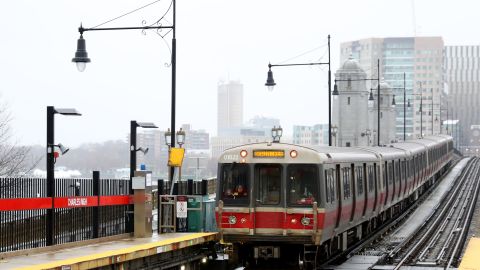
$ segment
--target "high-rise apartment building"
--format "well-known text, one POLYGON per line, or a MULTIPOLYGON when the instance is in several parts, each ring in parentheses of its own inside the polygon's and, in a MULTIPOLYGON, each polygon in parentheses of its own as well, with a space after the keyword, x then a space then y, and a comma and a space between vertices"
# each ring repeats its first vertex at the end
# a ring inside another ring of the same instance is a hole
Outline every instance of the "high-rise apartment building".
MULTIPOLYGON (((477 112, 480 107, 480 46, 445 46, 445 60, 444 64, 445 76, 445 81, 448 88, 449 100, 448 104, 449 118, 458 120, 459 136, 458 147, 460 151, 466 152, 466 149, 478 149, 480 145, 480 133, 478 127, 480 124, 480 113, 477 112)), ((449 130, 450 135, 453 130, 449 130)))
POLYGON ((220 82, 218 85, 217 116, 217 135, 221 136, 228 133, 229 129, 236 128, 240 127, 243 123, 243 85, 239 82, 233 81, 227 82, 220 82))
POLYGON ((293 125, 293 143, 303 145, 328 145, 328 124, 319 124, 312 126, 307 126, 293 125))
MULTIPOLYGON (((405 131, 407 139, 418 137, 422 134, 426 135, 440 133, 441 112, 440 107, 443 88, 443 39, 439 37, 394 37, 390 38, 371 38, 341 43, 341 63, 345 62, 351 56, 358 61, 367 74, 367 78, 377 78, 377 60, 380 59, 380 76, 393 88, 396 102, 396 139, 403 139, 404 129, 404 104, 407 105, 410 99, 410 107, 406 107, 405 122, 405 131), (404 101, 404 72, 405 78, 406 99, 404 101), (420 106, 421 102, 423 117, 420 117, 420 106)), ((375 88, 376 82, 371 81, 367 84, 367 88, 375 88)))

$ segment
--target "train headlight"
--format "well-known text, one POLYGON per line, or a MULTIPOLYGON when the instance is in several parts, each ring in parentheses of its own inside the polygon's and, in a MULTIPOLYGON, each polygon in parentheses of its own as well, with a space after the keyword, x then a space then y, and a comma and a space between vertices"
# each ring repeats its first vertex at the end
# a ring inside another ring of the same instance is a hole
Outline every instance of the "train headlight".
POLYGON ((248 154, 249 153, 245 150, 241 150, 240 155, 242 158, 245 158, 248 154))
POLYGON ((297 222, 297 219, 293 218, 292 220, 291 218, 291 223, 294 224, 298 223, 297 222))
POLYGON ((229 224, 236 224, 237 220, 238 219, 234 216, 229 216, 228 220, 229 222, 229 224))
POLYGON ((301 220, 302 225, 306 226, 310 224, 310 218, 306 217, 303 217, 301 220))
POLYGON ((245 218, 241 218, 240 222, 243 224, 245 224, 247 221, 247 219, 245 218))
POLYGON ((296 158, 298 156, 298 152, 295 150, 291 150, 290 153, 291 158, 296 158))

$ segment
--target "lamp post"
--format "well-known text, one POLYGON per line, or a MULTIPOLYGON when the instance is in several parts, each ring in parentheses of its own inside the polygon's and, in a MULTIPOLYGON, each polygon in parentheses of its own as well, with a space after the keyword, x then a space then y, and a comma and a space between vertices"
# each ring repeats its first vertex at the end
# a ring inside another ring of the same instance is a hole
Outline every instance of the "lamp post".
MULTIPOLYGON (((83 32, 94 31, 133 30, 153 30, 168 29, 172 31, 171 66, 171 130, 175 130, 176 95, 176 35, 175 31, 176 15, 176 0, 172 0, 172 15, 173 19, 171 25, 165 25, 161 24, 157 25, 134 27, 125 27, 103 28, 96 27, 90 28, 85 28, 81 25, 78 30, 80 34, 77 44, 77 50, 73 59, 72 62, 76 63, 78 70, 82 72, 85 68, 87 63, 91 62, 91 61, 86 50, 85 41, 83 37, 83 32)), ((175 141, 175 134, 171 134, 171 144, 174 145, 175 141)), ((174 168, 170 166, 170 174, 172 178, 174 168)), ((174 179, 170 178, 171 182, 174 179)))
POLYGON ((46 167, 47 197, 50 197, 52 200, 52 208, 47 209, 46 224, 46 245, 50 246, 54 244, 54 228, 55 220, 54 209, 55 185, 54 166, 56 158, 54 148, 58 146, 64 155, 69 149, 63 147, 63 145, 59 144, 55 145, 54 140, 54 118, 55 114, 58 114, 70 116, 78 116, 82 115, 72 108, 67 109, 65 108, 56 108, 52 106, 47 106, 47 126, 46 163, 46 167))
POLYGON ((330 49, 330 35, 328 35, 328 62, 303 63, 293 64, 268 64, 269 72, 268 70, 267 76, 267 80, 265 84, 271 92, 276 84, 273 78, 273 73, 271 70, 272 67, 298 66, 324 65, 328 65, 328 102, 329 124, 328 122, 329 130, 329 146, 332 146, 332 142, 331 119, 331 70, 330 49))
MULTIPOLYGON (((349 81, 347 82, 356 81, 377 81, 377 111, 378 109, 377 116, 377 145, 380 146, 380 59, 377 59, 377 78, 354 79, 335 79, 334 88, 332 95, 336 96, 340 95, 339 94, 338 88, 336 82, 343 81, 349 81)), ((373 95, 371 91, 368 99, 373 102, 373 95)))
MULTIPOLYGON (((137 151, 144 151, 145 154, 148 149, 144 150, 141 148, 137 149, 137 127, 146 128, 158 128, 155 124, 148 122, 138 122, 133 119, 130 123, 130 179, 128 188, 129 192, 129 195, 133 195, 132 180, 137 166, 136 163, 137 158, 136 155, 137 151)), ((126 227, 126 232, 133 232, 134 228, 134 222, 133 218, 134 204, 129 204, 128 209, 127 215, 128 215, 126 227)))

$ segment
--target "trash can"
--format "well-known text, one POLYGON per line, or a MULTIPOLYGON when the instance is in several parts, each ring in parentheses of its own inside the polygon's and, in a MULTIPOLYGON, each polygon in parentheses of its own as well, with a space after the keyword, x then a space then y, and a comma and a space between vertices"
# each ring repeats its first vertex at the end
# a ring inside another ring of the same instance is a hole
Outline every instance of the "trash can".
POLYGON ((201 197, 188 197, 187 203, 188 215, 188 222, 187 220, 188 228, 188 232, 202 232, 203 230, 202 208, 201 207, 201 197))

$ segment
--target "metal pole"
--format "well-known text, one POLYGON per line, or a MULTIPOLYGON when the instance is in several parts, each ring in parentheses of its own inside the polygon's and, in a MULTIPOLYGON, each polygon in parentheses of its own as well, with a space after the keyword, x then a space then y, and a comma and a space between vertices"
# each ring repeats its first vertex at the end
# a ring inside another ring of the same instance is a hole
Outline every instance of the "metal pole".
POLYGON ((449 121, 448 123, 449 119, 449 114, 448 99, 447 101, 447 117, 446 122, 447 120, 446 125, 446 134, 449 135, 449 130, 448 125, 449 121))
POLYGON ((51 208, 47 209, 46 224, 46 245, 50 246, 54 244, 54 205, 55 190, 54 167, 54 117, 55 111, 53 106, 47 106, 47 149, 46 153, 47 187, 47 197, 51 198, 51 208))
POLYGON ((332 121, 331 108, 331 69, 330 50, 330 35, 328 35, 328 101, 329 109, 328 107, 329 113, 329 146, 332 146, 332 141, 331 124, 332 126, 331 119, 332 121))
POLYGON ((377 145, 380 146, 380 106, 380 59, 377 59, 377 78, 378 82, 377 87, 377 107, 378 111, 377 114, 377 136, 378 140, 377 141, 377 145))
MULTIPOLYGON (((134 173, 136 169, 136 140, 137 134, 136 129, 137 131, 137 123, 134 119, 130 123, 130 180, 128 186, 128 194, 133 196, 132 180, 133 182, 134 173)), ((133 215, 134 208, 134 204, 129 204, 127 208, 127 213, 126 232, 131 233, 134 231, 134 213, 133 215)))
POLYGON ((404 71, 403 82, 404 88, 403 86, 404 94, 403 106, 404 111, 403 128, 403 140, 406 141, 406 74, 404 71))
MULTIPOLYGON (((171 147, 175 147, 175 123, 176 101, 176 29, 175 25, 176 19, 176 1, 172 0, 173 6, 173 25, 172 32, 173 30, 172 43, 172 58, 171 62, 172 68, 172 87, 171 92, 172 90, 171 97, 171 147)), ((173 186, 174 167, 171 165, 169 172, 170 172, 169 177, 170 184, 173 186)))

